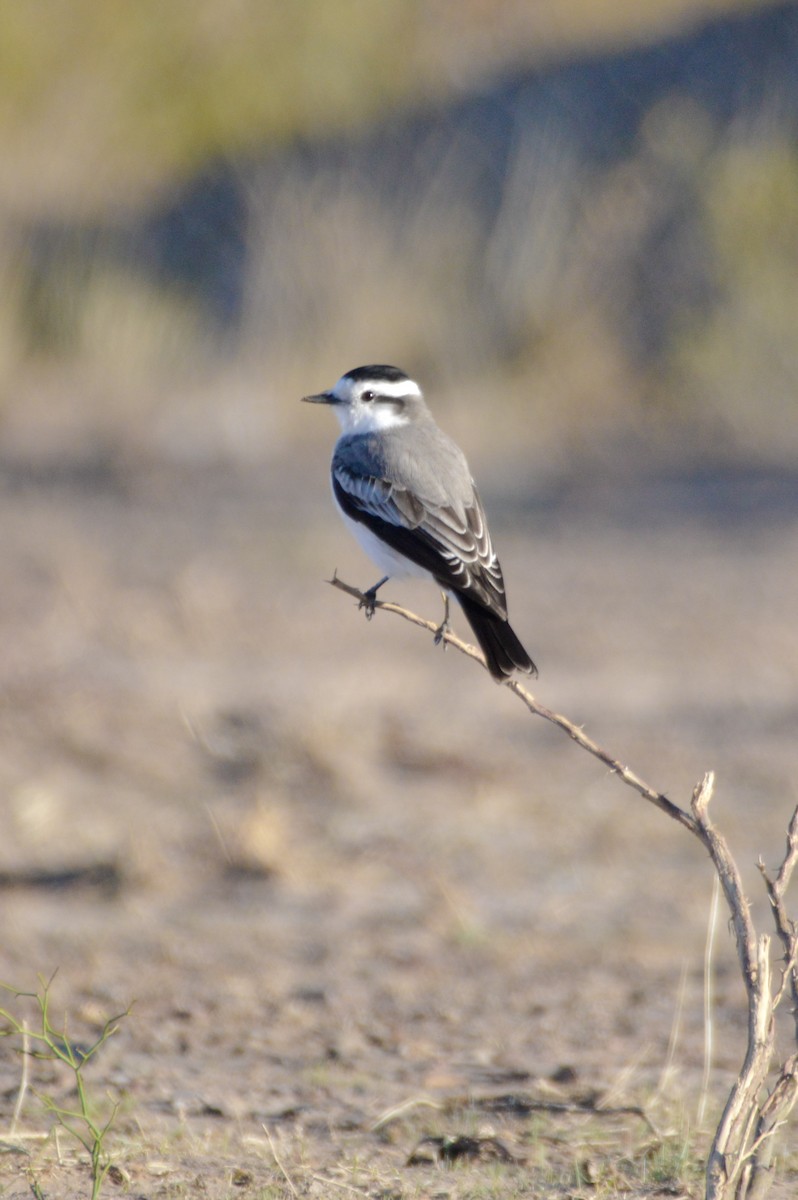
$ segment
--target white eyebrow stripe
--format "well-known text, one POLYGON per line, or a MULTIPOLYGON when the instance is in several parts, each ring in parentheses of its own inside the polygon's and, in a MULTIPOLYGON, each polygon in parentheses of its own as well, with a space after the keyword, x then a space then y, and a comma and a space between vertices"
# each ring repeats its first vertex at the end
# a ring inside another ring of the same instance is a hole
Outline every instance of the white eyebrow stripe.
POLYGON ((420 396, 421 392, 418 383, 414 383, 412 379, 375 379, 372 390, 377 392, 377 396, 420 396))
POLYGON ((362 380, 358 386, 359 395, 366 390, 371 390, 380 396, 386 396, 390 398, 400 398, 406 396, 420 396, 420 389, 416 383, 410 379, 391 381, 376 379, 372 382, 362 380))

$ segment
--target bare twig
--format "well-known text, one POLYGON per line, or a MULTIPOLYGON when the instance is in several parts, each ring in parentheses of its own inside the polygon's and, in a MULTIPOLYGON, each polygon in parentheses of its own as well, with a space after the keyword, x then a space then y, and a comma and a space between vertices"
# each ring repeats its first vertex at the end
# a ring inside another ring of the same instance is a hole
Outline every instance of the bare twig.
MULTIPOLYGON (((776 1131, 784 1125, 798 1100, 798 1053, 795 1053, 782 1064, 779 1076, 765 1101, 760 1105, 749 1162, 745 1167, 749 1181, 745 1200, 759 1200, 768 1190, 772 1176, 772 1163, 776 1131)), ((758 864, 770 901, 777 933, 783 947, 783 964, 781 981, 772 998, 772 1007, 774 1014, 788 989, 791 997, 796 1040, 798 1041, 798 933, 795 922, 788 917, 783 898, 798 858, 798 807, 793 813, 787 833, 785 854, 775 879, 771 879, 760 859, 758 864)))
POLYGON ((758 864, 770 901, 777 933, 784 950, 784 966, 781 992, 789 981, 795 1025, 796 1039, 798 1039, 798 968, 796 964, 798 957, 798 931, 794 922, 788 917, 784 901, 784 895, 789 885, 792 874, 798 860, 798 806, 793 813, 787 833, 785 854, 775 880, 771 879, 761 858, 758 864))
POLYGON ((766 1080, 773 1052, 774 1038, 773 1008, 770 981, 769 936, 757 936, 738 870, 725 841, 712 824, 708 810, 714 786, 714 773, 708 772, 694 791, 692 805, 702 840, 709 851, 730 910, 748 1003, 748 1038, 745 1059, 729 1096, 711 1146, 707 1167, 707 1200, 716 1200, 731 1195, 733 1187, 739 1197, 749 1195, 748 1179, 751 1169, 751 1150, 759 1108, 759 1096, 766 1080))
MULTIPOLYGON (((586 735, 582 729, 563 715, 554 712, 538 702, 532 694, 515 679, 509 679, 502 684, 517 695, 531 712, 550 722, 562 730, 583 749, 601 761, 626 784, 694 834, 699 835, 696 823, 690 815, 661 793, 652 788, 633 772, 586 735)), ((438 631, 439 626, 396 604, 377 600, 374 608, 394 614, 434 634, 438 631)), ((478 649, 463 641, 450 631, 443 633, 443 640, 465 655, 485 666, 484 658, 478 649)), ((358 600, 359 605, 367 605, 368 599, 362 591, 345 583, 334 574, 328 583, 358 600)))
MULTIPOLYGON (((781 985, 774 992, 771 986, 770 937, 757 934, 738 868, 724 839, 709 818, 709 806, 714 786, 714 773, 708 772, 694 790, 690 814, 644 781, 585 734, 581 728, 562 715, 548 709, 514 678, 502 684, 514 692, 530 711, 560 728, 578 745, 610 768, 622 781, 693 834, 707 850, 731 915, 748 1007, 748 1033, 745 1059, 729 1096, 711 1146, 706 1173, 706 1200, 760 1200, 770 1184, 775 1131, 783 1125, 798 1099, 798 1052, 785 1060, 771 1092, 762 1100, 774 1052, 775 1012, 789 984, 798 1038, 798 931, 787 915, 783 897, 798 859, 798 809, 794 812, 788 831, 786 853, 774 881, 759 863, 774 915, 775 929, 785 951, 781 985)), ((392 613, 436 635, 438 626, 398 605, 383 601, 372 602, 363 592, 334 577, 328 583, 356 599, 359 605, 392 613)), ((447 630, 443 635, 446 643, 485 666, 482 653, 447 630)), ((387 1113, 382 1120, 391 1120, 394 1113, 387 1113)))
POLYGON ((793 813, 787 833, 787 842, 785 856, 778 873, 776 881, 777 894, 782 895, 788 886, 794 869, 798 861, 798 806, 793 813))

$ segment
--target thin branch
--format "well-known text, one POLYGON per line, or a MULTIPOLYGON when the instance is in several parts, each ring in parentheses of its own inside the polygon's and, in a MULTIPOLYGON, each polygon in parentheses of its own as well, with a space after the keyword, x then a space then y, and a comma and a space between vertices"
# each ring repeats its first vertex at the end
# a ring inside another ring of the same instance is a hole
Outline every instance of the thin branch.
POLYGON ((725 841, 715 828, 709 816, 709 805, 714 789, 714 772, 707 772, 694 790, 692 800, 693 811, 699 830, 699 836, 707 848, 715 866, 731 913, 740 961, 745 979, 757 980, 758 950, 756 934, 750 912, 750 907, 744 893, 739 872, 725 841))
POLYGON ((798 1052, 786 1060, 781 1069, 779 1077, 767 1099, 762 1106, 762 1124, 778 1121, 782 1123, 798 1099, 798 1052))
MULTIPOLYGON (((697 823, 688 813, 652 787, 586 735, 583 730, 566 717, 547 708, 536 700, 534 696, 515 679, 508 679, 502 684, 517 695, 529 711, 557 726, 582 748, 602 762, 627 785, 686 828, 693 834, 700 837, 697 823)), ((378 600, 373 603, 375 609, 396 615, 434 634, 438 633, 438 625, 394 603, 378 600)), ((486 669, 483 656, 477 648, 463 641, 450 631, 443 633, 443 641, 481 664, 486 669)), ((369 600, 362 591, 345 583, 334 574, 328 583, 356 599, 360 607, 367 607, 369 600)))
POLYGON ((787 844, 784 857, 774 884, 780 896, 784 894, 789 884, 792 873, 798 861, 798 806, 793 813, 787 833, 787 844))
POLYGON ((782 983, 774 1003, 778 1004, 788 981, 792 999, 796 1038, 798 1040, 798 970, 795 965, 798 958, 798 934, 795 923, 788 916, 783 896, 789 885, 793 870, 798 862, 798 806, 793 813, 787 834, 785 854, 775 879, 771 879, 761 858, 757 864, 763 878, 772 910, 777 933, 784 949, 784 969, 782 983))
POLYGON ((785 1125, 798 1097, 798 1054, 794 1054, 782 1065, 779 1077, 766 1100, 761 1104, 751 1152, 751 1160, 746 1165, 751 1180, 745 1195, 745 1200, 763 1200, 772 1182, 776 1132, 785 1125))
MULTIPOLYGON (((680 808, 604 750, 566 717, 548 709, 514 678, 502 683, 518 696, 530 712, 557 726, 582 748, 601 761, 626 784, 697 837, 709 854, 731 915, 748 1007, 748 1035, 745 1059, 728 1098, 710 1150, 706 1173, 706 1200, 727 1200, 733 1188, 737 1200, 761 1200, 770 1180, 775 1131, 780 1127, 798 1099, 798 1053, 781 1065, 779 1078, 764 1103, 761 1098, 774 1052, 776 1008, 789 978, 798 1026, 798 973, 796 966, 798 931, 787 915, 783 897, 798 859, 798 808, 793 815, 787 838, 787 850, 774 882, 760 865, 772 906, 777 932, 785 950, 782 982, 774 997, 771 984, 770 937, 757 934, 737 866, 725 841, 709 818, 709 806, 714 786, 714 773, 708 772, 693 791, 690 813, 680 808)), ((438 626, 395 604, 373 599, 334 576, 328 583, 352 596, 371 616, 376 608, 395 614, 436 635, 438 626)), ((446 643, 485 666, 482 653, 447 630, 443 636, 446 643)))
POLYGON ((538 702, 531 693, 516 680, 512 679, 503 684, 519 697, 529 710, 560 728, 582 748, 601 761, 628 786, 697 836, 698 828, 692 817, 663 794, 654 789, 585 734, 583 730, 563 715, 554 712, 538 702))
MULTIPOLYGON (((758 1098, 767 1076, 774 1046, 774 1019, 770 982, 769 936, 757 936, 738 869, 725 841, 711 822, 708 810, 714 787, 714 773, 708 772, 694 790, 692 801, 693 812, 723 889, 732 918, 738 953, 748 1004, 748 1040, 744 1061, 727 1101, 711 1147, 707 1165, 707 1200, 728 1196, 743 1172, 750 1174, 752 1165, 747 1163, 754 1126, 759 1112, 758 1098)), ((738 1195, 747 1195, 749 1182, 746 1178, 738 1195)))

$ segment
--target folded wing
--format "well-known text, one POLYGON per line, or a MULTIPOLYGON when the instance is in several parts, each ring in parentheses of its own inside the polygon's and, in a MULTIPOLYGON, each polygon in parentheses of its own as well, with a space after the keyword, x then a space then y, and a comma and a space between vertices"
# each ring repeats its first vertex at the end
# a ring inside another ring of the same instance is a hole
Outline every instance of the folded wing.
POLYGON ((345 463, 334 461, 332 471, 333 489, 338 503, 347 516, 362 523, 392 548, 433 575, 440 586, 506 620, 507 613, 503 578, 500 565, 492 546, 483 509, 477 491, 473 488, 471 501, 459 512, 452 507, 427 504, 406 489, 381 479, 352 472, 345 463))

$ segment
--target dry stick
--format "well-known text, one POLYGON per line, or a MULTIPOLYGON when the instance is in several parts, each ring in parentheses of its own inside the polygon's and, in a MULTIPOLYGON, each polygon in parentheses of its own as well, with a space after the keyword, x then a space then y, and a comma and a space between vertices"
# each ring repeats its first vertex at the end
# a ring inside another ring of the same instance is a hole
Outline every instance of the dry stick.
POLYGON ((706 1170, 707 1200, 720 1200, 733 1194, 739 1200, 761 1200, 770 1188, 775 1131, 784 1124, 798 1098, 798 1053, 783 1061, 777 1080, 765 1102, 760 1100, 774 1053, 776 1010, 784 994, 788 976, 795 987, 795 963, 798 940, 794 926, 787 918, 782 896, 798 858, 798 811, 794 813, 788 832, 786 853, 775 882, 771 884, 762 868, 771 898, 777 930, 785 944, 785 966, 781 985, 774 995, 771 985, 770 937, 757 936, 737 866, 724 840, 710 821, 708 812, 715 776, 709 772, 693 792, 692 806, 702 842, 706 845, 731 912, 748 1007, 748 1038, 745 1059, 731 1091, 712 1142, 706 1170))
MULTIPOLYGON (((798 1099, 798 1052, 783 1063, 778 1078, 769 1095, 760 1108, 753 1143, 747 1200, 755 1200, 764 1195, 769 1186, 775 1140, 772 1135, 784 1124, 798 1099)), ((798 860, 798 808, 795 809, 788 829, 785 854, 775 881, 769 876, 761 859, 758 866, 763 878, 771 905, 777 933, 784 947, 782 980, 773 997, 771 1008, 775 1011, 789 987, 797 1039, 798 1035, 798 970, 795 965, 798 954, 798 930, 787 914, 783 898, 798 860)))
MULTIPOLYGON (((560 714, 556 713, 539 703, 532 694, 515 679, 508 679, 503 685, 515 693, 532 713, 542 717, 567 733, 570 738, 603 763, 625 783, 686 828, 696 836, 700 836, 697 824, 691 816, 661 793, 652 788, 586 735, 582 729, 560 714)), ((377 600, 373 603, 375 609, 395 614, 434 634, 438 632, 437 625, 396 604, 377 600)), ((484 658, 479 650, 465 642, 449 631, 443 633, 443 641, 485 667, 484 658)), ((360 607, 369 607, 370 600, 362 591, 345 583, 334 574, 333 578, 327 582, 358 600, 360 607)))
MULTIPOLYGON (((727 1196, 743 1172, 751 1172, 751 1139, 758 1110, 757 1099, 766 1079, 773 1051, 774 1039, 773 1007, 770 981, 769 936, 763 935, 757 937, 737 867, 724 840, 714 827, 709 817, 708 808, 714 786, 714 773, 708 772, 695 790, 692 801, 693 812, 716 869, 731 914, 748 1003, 748 1043, 743 1065, 730 1093, 711 1146, 707 1167, 707 1198, 727 1196)), ((748 1181, 741 1181, 737 1195, 749 1195, 748 1181)))
POLYGON ((798 968, 795 963, 798 958, 798 930, 788 916, 784 902, 784 896, 798 859, 798 807, 795 808, 788 828, 785 855, 775 880, 771 879, 762 860, 758 861, 758 867, 763 878, 771 905, 777 933, 783 945, 785 966, 782 983, 779 993, 789 984, 793 1006, 796 1034, 798 1039, 798 968))
MULTIPOLYGON (((774 1003, 770 982, 769 936, 756 934, 738 870, 725 841, 710 821, 708 809, 714 785, 714 773, 707 773, 693 792, 691 815, 650 786, 584 734, 583 730, 564 717, 542 706, 517 680, 511 679, 504 682, 532 712, 555 724, 579 745, 610 768, 621 780, 696 836, 708 851, 732 916, 740 964, 748 1002, 748 1043, 744 1062, 727 1101, 711 1147, 707 1168, 707 1200, 724 1200, 734 1187, 736 1198, 753 1200, 767 1188, 773 1133, 798 1099, 798 1053, 782 1064, 779 1079, 765 1103, 759 1106, 758 1099, 766 1079, 774 1045, 774 1003)), ((798 857, 798 809, 789 829, 787 852, 776 880, 769 890, 779 936, 788 948, 786 959, 794 996, 798 995, 795 963, 798 940, 794 927, 787 919, 782 897, 798 857)), ((327 582, 358 600, 359 607, 389 611, 434 634, 439 627, 398 605, 369 598, 361 591, 334 577, 327 582)), ((443 634, 445 642, 485 666, 481 653, 448 631, 443 634)))
POLYGON ((752 1180, 746 1200, 755 1200, 766 1192, 769 1184, 775 1140, 772 1135, 785 1123, 798 1099, 798 1052, 786 1060, 780 1070, 779 1077, 761 1108, 752 1150, 754 1154, 754 1167, 752 1180))

